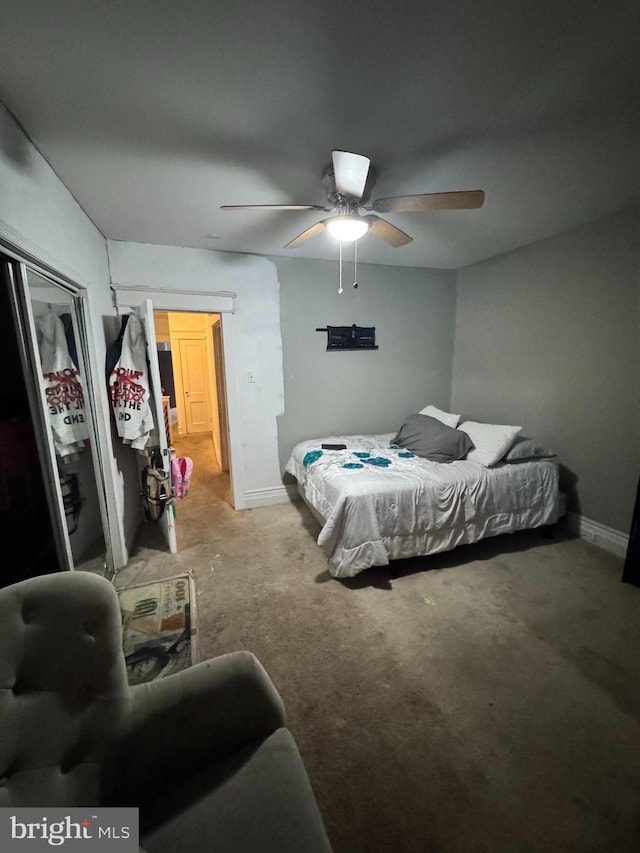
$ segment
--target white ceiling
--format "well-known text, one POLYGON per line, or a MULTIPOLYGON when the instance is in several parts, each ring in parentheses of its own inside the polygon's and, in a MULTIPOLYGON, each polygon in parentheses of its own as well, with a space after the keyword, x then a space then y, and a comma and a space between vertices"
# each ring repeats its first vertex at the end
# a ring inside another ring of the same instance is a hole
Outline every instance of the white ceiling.
POLYGON ((293 251, 281 247, 324 215, 320 212, 222 212, 219 205, 251 203, 327 203, 320 178, 334 147, 369 155, 379 175, 371 197, 465 189, 485 189, 487 201, 481 210, 382 215, 415 238, 411 244, 395 250, 369 234, 359 242, 359 261, 405 266, 459 268, 640 202, 640 2, 629 0, 335 0, 3 0, 0 5, 0 100, 8 107, 103 234, 111 239, 295 257, 336 259, 338 247, 325 232, 293 251))

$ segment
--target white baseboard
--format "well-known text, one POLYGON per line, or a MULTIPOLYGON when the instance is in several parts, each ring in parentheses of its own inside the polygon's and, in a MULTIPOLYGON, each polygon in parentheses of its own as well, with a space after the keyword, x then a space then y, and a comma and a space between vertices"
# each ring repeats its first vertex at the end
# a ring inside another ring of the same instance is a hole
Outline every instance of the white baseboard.
POLYGON ((576 513, 567 512, 568 528, 583 540, 591 542, 608 551, 622 557, 626 555, 629 537, 621 532, 576 513))
POLYGON ((286 503, 295 498, 297 494, 296 490, 296 486, 281 486, 250 490, 243 493, 245 508, 249 509, 254 508, 282 503, 286 503))

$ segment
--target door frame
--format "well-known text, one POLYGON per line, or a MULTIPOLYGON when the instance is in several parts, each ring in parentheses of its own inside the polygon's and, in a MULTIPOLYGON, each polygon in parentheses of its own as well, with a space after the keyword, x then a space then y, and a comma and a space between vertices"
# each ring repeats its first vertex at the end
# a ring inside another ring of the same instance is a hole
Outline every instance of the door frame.
POLYGON ((175 352, 174 341, 177 342, 180 370, 177 378, 174 360, 174 384, 176 392, 176 403, 179 394, 180 395, 182 412, 184 416, 182 434, 186 435, 207 433, 212 427, 212 406, 210 390, 210 368, 207 364, 210 354, 206 336, 204 331, 196 333, 181 333, 177 336, 172 333, 171 353, 175 352), (206 411, 205 428, 197 430, 190 430, 190 424, 193 424, 189 398, 193 390, 191 383, 185 383, 185 375, 189 375, 190 355, 184 351, 188 348, 192 350, 193 346, 197 347, 197 357, 200 361, 204 377, 202 393, 203 399, 202 404, 206 411))
POLYGON ((176 312, 166 312, 157 310, 153 313, 157 324, 159 315, 167 318, 169 345, 172 356, 171 363, 172 379, 178 416, 178 428, 175 435, 182 436, 191 434, 185 427, 187 420, 184 398, 187 394, 183 378, 183 367, 184 359, 181 347, 185 340, 202 342, 205 350, 207 381, 207 404, 209 411, 209 424, 214 447, 214 453, 220 469, 224 473, 229 474, 229 432, 226 395, 224 353, 223 349, 221 317, 220 313, 198 312, 183 312, 186 317, 206 318, 201 326, 196 328, 176 328, 177 319, 176 312))
POLYGON ((238 394, 234 382, 230 381, 230 377, 234 376, 234 300, 237 294, 225 291, 216 292, 176 290, 172 291, 112 285, 116 310, 121 314, 134 310, 147 299, 151 300, 154 311, 165 311, 175 313, 196 313, 219 314, 222 330, 224 377, 226 395, 229 450, 229 465, 231 506, 236 510, 245 509, 241 448, 238 444, 237 436, 241 435, 238 394))
POLYGON ((230 467, 229 454, 229 425, 226 376, 226 368, 224 350, 224 337, 222 327, 222 318, 220 314, 211 328, 213 355, 216 368, 216 389, 220 438, 220 463, 223 471, 229 471, 230 467))
POLYGON ((637 488, 631 525, 623 572, 622 581, 640 587, 640 479, 637 488))

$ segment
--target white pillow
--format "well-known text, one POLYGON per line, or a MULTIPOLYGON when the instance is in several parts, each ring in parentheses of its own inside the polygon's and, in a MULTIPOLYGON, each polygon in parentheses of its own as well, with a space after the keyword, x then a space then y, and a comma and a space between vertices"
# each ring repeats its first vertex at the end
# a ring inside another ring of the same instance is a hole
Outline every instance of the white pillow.
POLYGON ((473 461, 488 467, 497 463, 511 447, 521 430, 522 426, 500 425, 466 421, 458 429, 467 433, 475 445, 475 449, 469 452, 466 457, 468 461, 473 461))
POLYGON ((428 405, 424 409, 420 410, 419 414, 433 417, 446 425, 456 429, 461 416, 443 411, 432 405, 428 405))

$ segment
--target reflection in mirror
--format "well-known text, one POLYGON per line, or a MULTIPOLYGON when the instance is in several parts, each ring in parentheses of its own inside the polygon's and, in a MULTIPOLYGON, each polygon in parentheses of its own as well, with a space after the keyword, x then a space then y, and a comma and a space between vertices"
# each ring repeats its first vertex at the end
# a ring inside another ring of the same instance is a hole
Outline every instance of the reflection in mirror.
POLYGON ((45 419, 55 450, 55 464, 62 494, 63 510, 73 558, 73 568, 104 573, 106 551, 98 489, 91 445, 95 434, 91 427, 91 415, 85 395, 85 369, 77 326, 73 295, 28 269, 27 276, 30 303, 35 323, 40 364, 40 378, 46 401, 45 419))
POLYGON ((20 338, 14 322, 14 307, 8 265, 0 263, 0 361, 3 366, 3 380, 0 386, 0 534, 6 548, 10 542, 20 543, 19 548, 14 548, 12 558, 4 561, 0 574, 0 587, 34 576, 59 571, 60 565, 31 411, 29 393, 21 357, 20 338))

